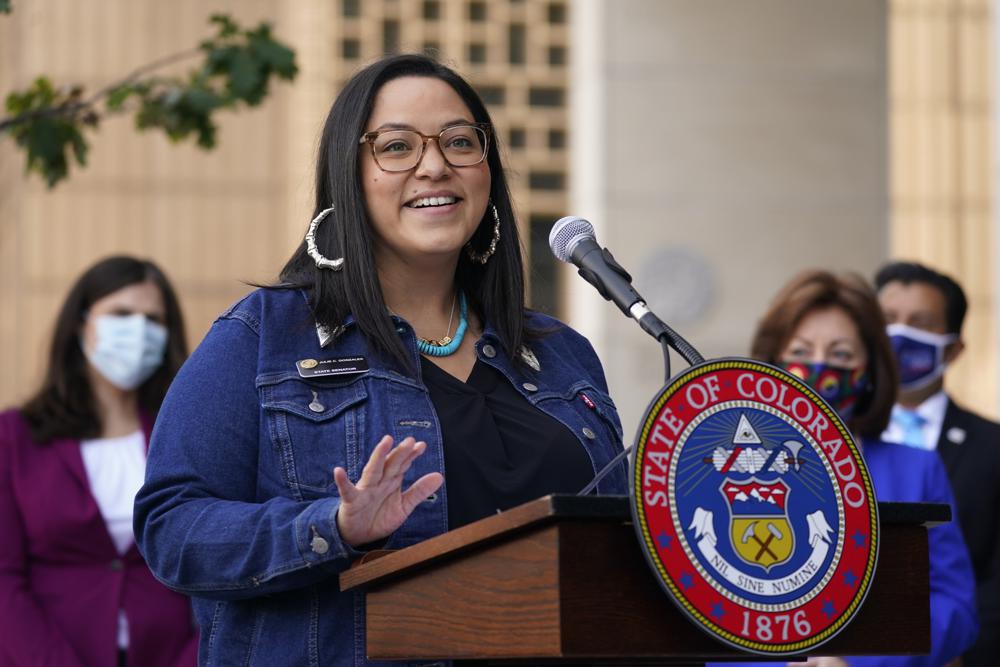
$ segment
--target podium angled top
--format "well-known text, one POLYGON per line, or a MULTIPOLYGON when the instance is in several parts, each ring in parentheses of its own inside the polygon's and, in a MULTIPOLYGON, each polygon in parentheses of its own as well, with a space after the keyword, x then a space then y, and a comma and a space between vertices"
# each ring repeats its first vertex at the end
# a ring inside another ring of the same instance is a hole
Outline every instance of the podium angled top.
MULTIPOLYGON (((376 551, 361 559, 340 575, 340 589, 344 591, 381 582, 465 551, 522 531, 558 521, 586 520, 592 522, 628 523, 632 520, 628 496, 583 496, 555 494, 540 498, 397 551, 376 551)), ((915 525, 934 526, 951 520, 951 508, 947 504, 879 502, 880 523, 884 525, 915 525)))

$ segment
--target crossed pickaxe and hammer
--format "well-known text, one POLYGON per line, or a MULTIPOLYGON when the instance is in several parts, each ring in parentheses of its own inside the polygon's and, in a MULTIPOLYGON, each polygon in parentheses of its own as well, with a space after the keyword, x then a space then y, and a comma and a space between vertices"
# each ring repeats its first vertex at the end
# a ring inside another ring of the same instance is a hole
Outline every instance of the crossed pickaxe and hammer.
POLYGON ((766 553, 775 561, 779 560, 775 553, 769 547, 770 543, 776 538, 780 541, 783 536, 779 529, 771 522, 767 522, 766 527, 769 533, 765 539, 761 540, 757 535, 755 529, 758 521, 752 521, 747 527, 743 533, 741 539, 741 544, 747 544, 750 538, 754 539, 760 547, 757 553, 754 557, 754 560, 759 562, 762 556, 766 553))

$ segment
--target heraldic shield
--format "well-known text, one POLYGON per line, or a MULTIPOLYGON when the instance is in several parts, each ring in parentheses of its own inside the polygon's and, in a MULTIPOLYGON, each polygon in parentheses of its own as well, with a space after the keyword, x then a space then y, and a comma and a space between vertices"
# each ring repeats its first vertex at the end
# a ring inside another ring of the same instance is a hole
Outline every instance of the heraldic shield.
POLYGON ((765 571, 790 559, 794 553, 795 539, 786 511, 787 500, 790 492, 788 485, 780 479, 762 481, 754 477, 744 480, 736 481, 726 477, 720 489, 730 507, 730 535, 734 552, 746 563, 763 567, 765 571))

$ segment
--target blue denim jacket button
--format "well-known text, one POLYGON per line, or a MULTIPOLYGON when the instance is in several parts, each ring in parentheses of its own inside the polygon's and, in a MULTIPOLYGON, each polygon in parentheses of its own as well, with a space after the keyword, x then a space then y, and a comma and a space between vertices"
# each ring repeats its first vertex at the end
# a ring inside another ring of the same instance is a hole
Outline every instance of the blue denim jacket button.
POLYGON ((584 436, 589 439, 593 439, 597 436, 594 431, 588 427, 585 427, 581 430, 584 436))
POLYGON ((496 355, 496 351, 494 347, 489 344, 485 344, 482 348, 483 354, 488 358, 494 358, 496 355))
POLYGON ((313 552, 319 555, 325 555, 329 550, 329 545, 328 541, 319 535, 315 535, 312 539, 310 545, 313 552))
POLYGON ((534 384, 529 382, 526 382, 521 385, 526 391, 530 392, 534 392, 538 391, 538 387, 534 384))

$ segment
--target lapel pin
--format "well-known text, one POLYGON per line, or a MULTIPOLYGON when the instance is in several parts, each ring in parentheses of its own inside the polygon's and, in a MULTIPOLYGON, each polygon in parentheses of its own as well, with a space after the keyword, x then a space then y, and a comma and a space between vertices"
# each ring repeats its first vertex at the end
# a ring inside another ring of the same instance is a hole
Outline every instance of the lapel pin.
POLYGON ((345 331, 345 327, 343 325, 339 325, 331 329, 321 324, 317 323, 316 328, 317 335, 320 347, 325 348, 345 331))
POLYGON ((537 358, 529 348, 522 346, 519 351, 521 358, 526 364, 537 372, 540 371, 540 365, 537 358))
POLYGON ((957 427, 952 427, 946 432, 946 436, 949 441, 955 444, 963 444, 966 438, 966 432, 964 429, 957 427))

